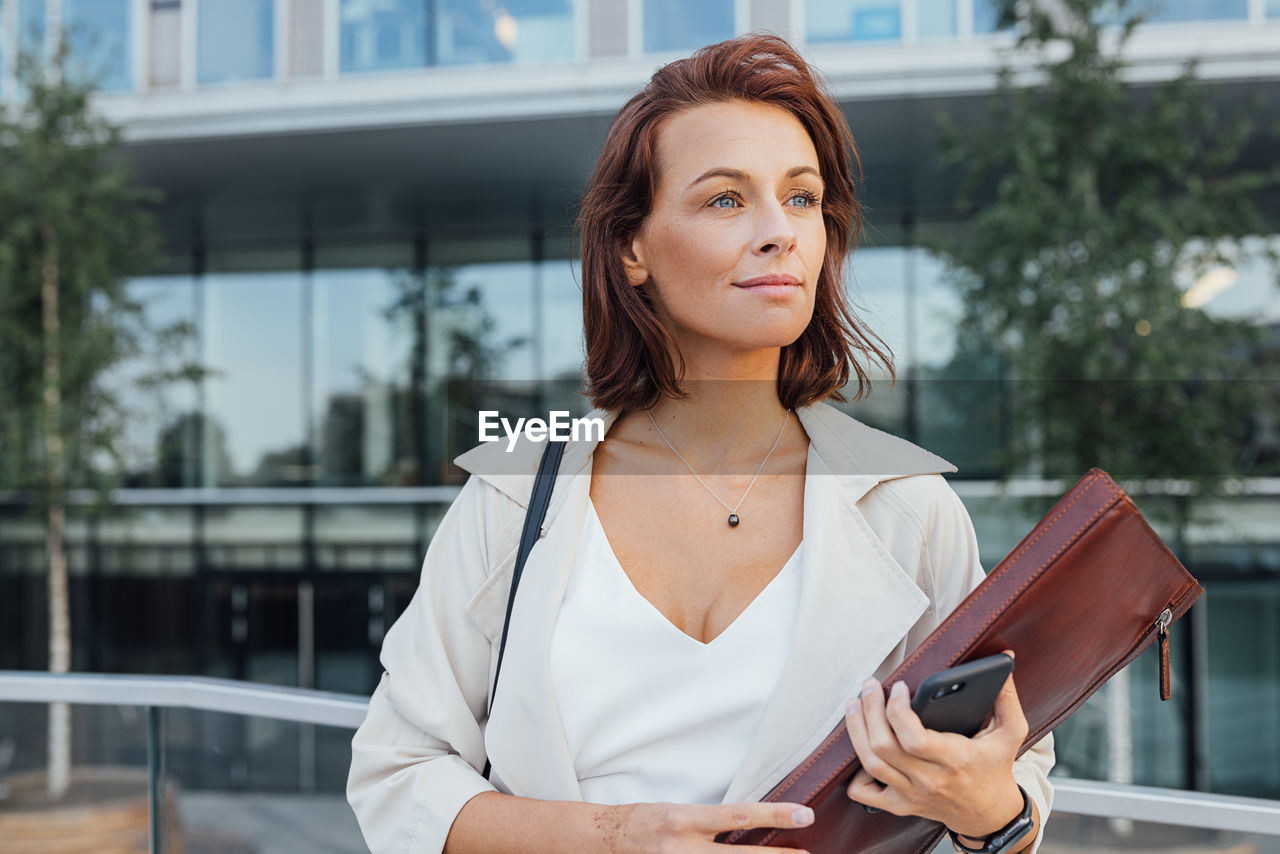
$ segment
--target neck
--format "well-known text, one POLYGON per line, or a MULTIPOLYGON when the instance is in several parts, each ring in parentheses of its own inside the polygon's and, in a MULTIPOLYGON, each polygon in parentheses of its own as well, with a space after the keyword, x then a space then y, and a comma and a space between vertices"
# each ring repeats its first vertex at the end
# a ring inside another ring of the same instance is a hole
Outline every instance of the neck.
MULTIPOLYGON (((749 463, 752 471, 777 440, 787 414, 778 398, 775 379, 701 379, 685 379, 680 385, 689 395, 681 401, 665 397, 649 411, 664 435, 692 465, 704 473, 736 471, 749 463)), ((662 444, 662 437, 655 435, 654 440, 662 444)), ((794 412, 789 421, 796 420, 794 412)))

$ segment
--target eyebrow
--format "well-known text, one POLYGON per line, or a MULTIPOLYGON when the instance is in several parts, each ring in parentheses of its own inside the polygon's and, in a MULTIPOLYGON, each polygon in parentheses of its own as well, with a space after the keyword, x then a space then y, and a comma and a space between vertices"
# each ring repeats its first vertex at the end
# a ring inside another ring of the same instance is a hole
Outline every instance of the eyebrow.
MULTIPOLYGON (((743 171, 726 167, 715 167, 705 172, 689 184, 689 188, 709 178, 720 176, 740 180, 746 180, 749 176, 743 171)), ((802 174, 812 174, 822 183, 821 174, 811 166, 801 165, 792 168, 786 173, 785 178, 793 178, 802 174)))

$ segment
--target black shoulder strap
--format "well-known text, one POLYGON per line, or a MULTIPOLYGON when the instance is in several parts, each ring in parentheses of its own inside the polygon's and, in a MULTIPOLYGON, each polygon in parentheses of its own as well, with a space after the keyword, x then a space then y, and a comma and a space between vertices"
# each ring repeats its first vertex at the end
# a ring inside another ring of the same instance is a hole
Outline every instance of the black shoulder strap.
MULTIPOLYGON (((566 442, 549 440, 540 461, 526 515, 513 572, 493 685, 490 692, 489 705, 491 710, 505 650, 507 635, 517 590, 526 560, 538 537, 547 510, 566 442)), ((490 777, 491 765, 487 760, 483 773, 486 779, 490 777)))

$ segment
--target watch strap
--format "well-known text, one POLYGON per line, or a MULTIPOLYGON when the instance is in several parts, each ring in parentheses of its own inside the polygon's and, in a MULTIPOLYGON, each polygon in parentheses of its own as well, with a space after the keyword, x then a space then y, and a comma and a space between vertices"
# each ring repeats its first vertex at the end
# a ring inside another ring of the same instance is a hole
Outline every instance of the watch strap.
POLYGON ((978 848, 969 847, 960 842, 957 834, 948 828, 948 832, 954 849, 962 854, 997 854, 1022 839, 1034 830, 1033 809, 1031 800, 1026 790, 1019 783, 1018 787, 1023 799, 1023 811, 1006 825, 987 837, 982 847, 978 848))

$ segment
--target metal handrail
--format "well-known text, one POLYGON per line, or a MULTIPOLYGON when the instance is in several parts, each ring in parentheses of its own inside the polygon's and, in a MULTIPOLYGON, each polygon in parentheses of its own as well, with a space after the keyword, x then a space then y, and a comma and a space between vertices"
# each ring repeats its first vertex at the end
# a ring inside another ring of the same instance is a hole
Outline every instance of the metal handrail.
POLYGON ((1102 818, 1121 818, 1160 824, 1257 834, 1280 836, 1280 801, 1181 790, 1055 777, 1050 777, 1055 791, 1053 809, 1060 812, 1102 818))
POLYGON ((58 674, 30 671, 0 671, 0 702, 54 702, 95 705, 121 705, 183 708, 350 728, 357 728, 365 717, 368 699, 362 696, 206 677, 98 674, 58 674))
MULTIPOLYGON (((207 677, 94 674, 58 674, 30 671, 0 671, 0 702, 15 702, 178 707, 356 729, 365 717, 368 700, 364 696, 267 685, 207 677)), ((1057 777, 1053 777, 1055 812, 1103 818, 1121 818, 1169 825, 1266 835, 1280 836, 1280 801, 1057 777)))

